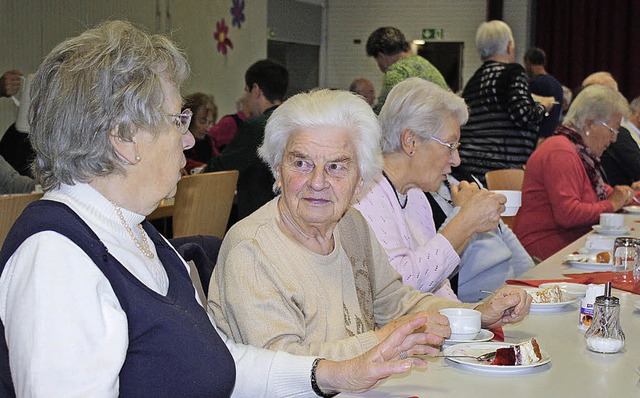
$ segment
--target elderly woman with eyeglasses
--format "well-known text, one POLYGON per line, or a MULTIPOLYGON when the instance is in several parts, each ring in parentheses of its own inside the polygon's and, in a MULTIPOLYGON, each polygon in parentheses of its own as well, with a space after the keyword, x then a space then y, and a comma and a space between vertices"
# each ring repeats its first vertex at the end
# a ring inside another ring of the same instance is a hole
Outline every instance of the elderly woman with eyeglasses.
MULTIPOLYGON (((483 327, 494 327, 519 320, 528 314, 531 297, 516 287, 500 291, 483 303, 466 304, 421 292, 406 284, 389 263, 386 254, 362 215, 350 206, 355 195, 381 173, 380 128, 371 107, 360 96, 341 90, 319 90, 293 96, 273 112, 266 126, 264 141, 259 152, 271 169, 281 194, 230 229, 225 237, 209 288, 209 306, 220 328, 238 341, 271 349, 282 349, 291 353, 318 355, 334 359, 347 358, 361 353, 372 347, 408 319, 427 318, 425 330, 429 343, 424 352, 434 355, 450 333, 447 319, 436 311, 450 307, 476 308, 481 312, 483 327)), ((503 197, 495 199, 485 191, 479 196, 484 200, 497 202, 486 218, 493 218, 493 212, 500 210, 503 197)), ((448 134, 441 137, 448 141, 456 136, 448 134)), ((407 351, 405 355, 418 354, 416 349, 407 351)), ((488 224, 495 226, 496 220, 489 220, 488 224)))
POLYGON ((424 318, 403 322, 386 340, 361 356, 340 363, 311 356, 300 357, 237 344, 218 331, 199 301, 184 260, 144 218, 155 209, 163 198, 174 195, 185 159, 183 152, 195 142, 188 128, 192 112, 181 109, 180 86, 190 70, 181 52, 166 37, 145 33, 124 22, 112 20, 58 45, 44 60, 32 82, 31 139, 37 155, 34 171, 46 192, 43 199, 29 206, 11 229, 0 254, 0 396, 164 397, 305 396, 343 391, 366 391, 384 378, 424 364, 419 358, 407 358, 406 351, 424 353, 427 334, 413 331, 425 325, 424 318))
POLYGON ((616 140, 621 118, 628 114, 627 100, 618 92, 602 85, 592 85, 583 89, 573 101, 561 125, 556 128, 555 135, 545 140, 533 154, 526 165, 522 193, 522 205, 516 216, 514 231, 529 254, 541 259, 545 259, 591 230, 592 225, 597 224, 601 213, 614 212, 631 202, 635 193, 632 188, 625 186, 611 187, 604 182, 601 175, 600 158, 609 145, 616 140))
POLYGON ((405 283, 423 292, 430 292, 456 299, 448 279, 460 262, 460 255, 469 239, 476 233, 497 229, 500 213, 504 210, 505 196, 491 193, 485 189, 478 190, 477 185, 464 182, 452 186, 453 199, 460 205, 459 212, 439 233, 435 227, 431 208, 424 192, 437 191, 452 169, 460 163, 458 151, 460 128, 467 120, 468 114, 464 100, 432 83, 416 78, 411 78, 393 87, 379 115, 382 132, 382 147, 384 166, 382 173, 375 178, 373 185, 362 193, 355 205, 368 221, 385 250, 391 264, 402 276, 405 283))

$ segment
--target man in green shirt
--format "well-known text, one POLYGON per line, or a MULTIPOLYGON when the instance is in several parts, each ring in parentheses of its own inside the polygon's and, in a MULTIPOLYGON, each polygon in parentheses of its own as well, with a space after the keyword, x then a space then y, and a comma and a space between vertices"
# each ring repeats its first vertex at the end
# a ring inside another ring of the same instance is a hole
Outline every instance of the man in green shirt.
POLYGON ((410 77, 418 77, 437 84, 445 89, 449 89, 445 80, 441 73, 427 60, 421 56, 412 54, 408 43, 402 32, 396 28, 392 27, 382 27, 375 30, 369 37, 366 44, 366 51, 368 56, 374 57, 381 72, 385 73, 383 84, 375 109, 378 114, 383 105, 390 90, 398 83, 410 77))

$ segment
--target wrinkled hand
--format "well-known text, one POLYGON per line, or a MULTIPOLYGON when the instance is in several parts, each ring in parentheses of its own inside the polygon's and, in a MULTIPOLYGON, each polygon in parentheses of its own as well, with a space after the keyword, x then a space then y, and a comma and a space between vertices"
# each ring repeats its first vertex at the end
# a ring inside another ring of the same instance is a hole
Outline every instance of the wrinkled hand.
POLYGON ((640 191, 640 181, 636 181, 631 184, 631 188, 635 191, 640 191))
POLYGON ((422 311, 403 316, 391 321, 375 332, 378 341, 383 341, 399 327, 415 319, 425 319, 426 321, 422 330, 426 335, 428 347, 427 346, 428 353, 434 355, 438 353, 441 346, 446 338, 450 337, 451 332, 449 325, 448 318, 436 312, 422 311))
POLYGON ((462 206, 475 194, 481 190, 476 183, 470 183, 466 181, 461 181, 457 184, 451 184, 451 193, 452 201, 454 206, 462 206))
POLYGON ((546 111, 549 111, 555 104, 555 98, 552 96, 547 97, 534 94, 531 94, 532 97, 534 101, 539 103, 543 105, 544 106, 546 111))
POLYGON ((429 353, 432 348, 429 344, 429 338, 428 333, 419 332, 427 323, 427 319, 423 316, 405 320, 385 339, 379 344, 365 353, 350 360, 339 362, 324 360, 319 362, 316 372, 317 384, 324 393, 344 391, 357 392, 363 392, 375 387, 382 381, 392 375, 406 372, 414 366, 423 367, 427 366, 426 362, 410 355, 421 355, 429 353), (406 350, 409 356, 407 359, 401 360, 399 354, 406 350))
POLYGON ((482 327, 490 329, 503 326, 505 324, 520 322, 529 312, 532 298, 527 292, 520 288, 512 286, 503 286, 498 291, 475 308, 482 313, 482 327))
POLYGON ((633 197, 635 194, 634 190, 631 187, 618 185, 614 187, 612 194, 607 199, 612 202, 615 211, 620 209, 627 204, 633 201, 633 197))
POLYGON ((461 206, 461 210, 456 217, 463 217, 470 231, 474 233, 491 231, 497 228, 500 219, 500 215, 505 209, 506 197, 501 194, 495 194, 485 189, 481 189, 473 195, 461 206))
POLYGON ((16 94, 20 90, 21 84, 21 79, 22 73, 17 70, 11 70, 4 73, 0 79, 0 96, 9 97, 16 94))

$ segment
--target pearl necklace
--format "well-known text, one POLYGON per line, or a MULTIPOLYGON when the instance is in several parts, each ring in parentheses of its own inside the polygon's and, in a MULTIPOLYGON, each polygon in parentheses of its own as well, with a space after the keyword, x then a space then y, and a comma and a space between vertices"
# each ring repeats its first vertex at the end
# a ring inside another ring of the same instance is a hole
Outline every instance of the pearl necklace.
POLYGON ((126 221, 122 213, 121 208, 114 203, 112 203, 114 207, 119 219, 121 223, 125 228, 128 234, 136 246, 140 251, 145 256, 150 259, 154 259, 154 254, 151 250, 150 246, 146 237, 146 233, 143 228, 141 224, 137 224, 141 234, 142 242, 137 239, 129 225, 126 221))

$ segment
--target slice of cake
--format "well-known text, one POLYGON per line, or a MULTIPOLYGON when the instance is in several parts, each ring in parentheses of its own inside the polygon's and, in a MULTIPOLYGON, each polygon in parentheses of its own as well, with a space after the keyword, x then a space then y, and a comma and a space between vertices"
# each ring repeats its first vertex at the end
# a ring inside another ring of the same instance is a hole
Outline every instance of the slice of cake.
POLYGON ((562 292, 558 285, 554 285, 547 288, 533 292, 531 295, 533 299, 532 302, 535 303, 559 303, 563 301, 562 292))
POLYGON ((540 361, 542 357, 537 341, 533 338, 531 339, 509 347, 501 348, 497 349, 495 359, 490 363, 493 365, 507 366, 522 365, 529 365, 540 361))

